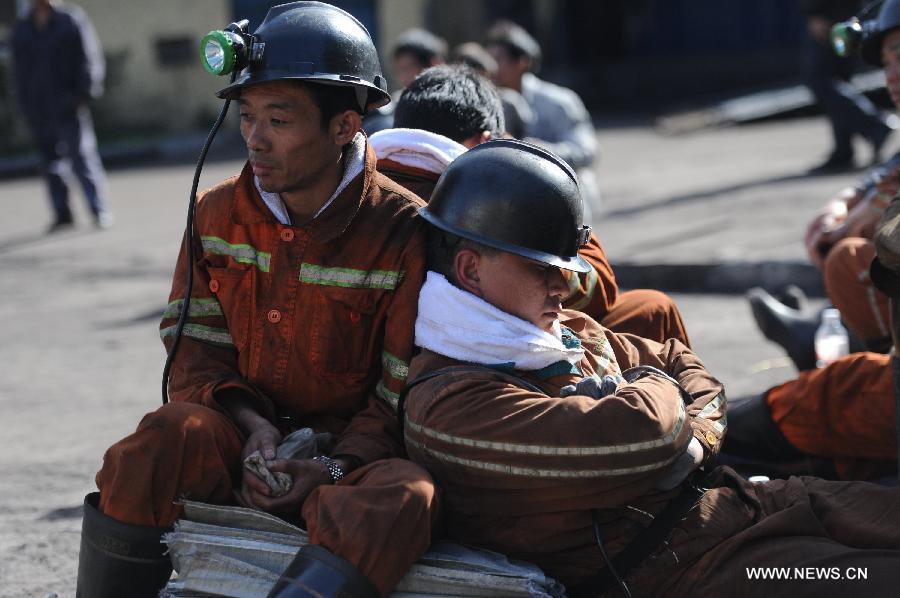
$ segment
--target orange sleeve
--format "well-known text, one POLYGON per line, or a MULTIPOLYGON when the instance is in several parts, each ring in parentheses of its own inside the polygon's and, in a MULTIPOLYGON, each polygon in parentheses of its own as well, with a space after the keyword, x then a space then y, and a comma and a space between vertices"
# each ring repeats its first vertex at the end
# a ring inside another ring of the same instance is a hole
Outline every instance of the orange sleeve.
POLYGON ((564 271, 570 287, 570 294, 563 305, 566 309, 571 309, 585 313, 599 321, 605 317, 617 299, 618 289, 614 274, 596 235, 592 233, 588 243, 579 249, 579 255, 585 259, 592 267, 591 271, 581 274, 568 271, 564 271))

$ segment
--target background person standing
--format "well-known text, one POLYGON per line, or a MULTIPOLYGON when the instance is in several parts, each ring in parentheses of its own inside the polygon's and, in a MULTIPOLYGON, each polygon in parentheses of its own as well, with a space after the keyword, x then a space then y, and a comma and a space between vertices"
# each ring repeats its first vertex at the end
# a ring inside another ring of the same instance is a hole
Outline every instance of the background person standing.
POLYGON ((80 183, 97 226, 107 229, 113 222, 106 195, 105 175, 99 155, 88 102, 102 94, 105 62, 97 35, 85 12, 79 7, 50 0, 32 0, 30 10, 13 28, 12 42, 17 99, 40 155, 42 171, 47 183, 55 218, 48 231, 52 233, 71 227, 74 222, 68 199, 69 191, 66 179, 72 169, 80 183))
POLYGON ((809 174, 821 174, 844 171, 855 168, 852 140, 854 135, 860 135, 871 145, 873 153, 872 164, 880 162, 880 151, 892 129, 881 116, 876 107, 849 83, 857 62, 856 57, 839 57, 833 52, 830 41, 830 29, 836 23, 847 19, 855 14, 861 3, 856 0, 803 0, 803 7, 807 17, 808 36, 804 51, 804 66, 807 84, 830 122, 834 143, 831 153, 823 163, 811 169, 809 174))

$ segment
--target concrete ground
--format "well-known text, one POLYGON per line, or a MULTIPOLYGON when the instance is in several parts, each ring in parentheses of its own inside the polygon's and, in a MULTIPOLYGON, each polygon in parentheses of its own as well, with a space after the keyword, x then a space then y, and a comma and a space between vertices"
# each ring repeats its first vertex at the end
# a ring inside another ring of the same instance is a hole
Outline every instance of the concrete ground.
MULTIPOLYGON (((48 237, 42 233, 49 219, 42 182, 34 177, 0 181, 0 255, 0 327, 6 340, 0 347, 0 412, 3 425, 0 477, 0 597, 74 595, 82 496, 94 489, 93 478, 107 446, 133 430, 142 415, 160 405, 160 377, 164 356, 157 332, 157 320, 167 300, 170 277, 182 233, 193 165, 127 167, 109 173, 117 222, 110 231, 93 231, 80 197, 73 198, 80 224, 75 231, 48 237)), ((725 384, 731 397, 758 392, 795 374, 788 361, 756 331, 740 291, 764 278, 772 271, 793 274, 805 271, 801 238, 805 220, 832 193, 853 181, 859 173, 813 179, 799 175, 828 152, 828 127, 823 119, 803 119, 704 131, 681 137, 662 137, 645 125, 602 126, 598 133, 604 152, 598 169, 604 194, 603 205, 594 207, 594 224, 623 282, 663 282, 674 288, 697 353, 725 384), (689 272, 705 272, 694 280, 689 272)), ((239 170, 239 160, 207 164, 201 189, 239 170)))

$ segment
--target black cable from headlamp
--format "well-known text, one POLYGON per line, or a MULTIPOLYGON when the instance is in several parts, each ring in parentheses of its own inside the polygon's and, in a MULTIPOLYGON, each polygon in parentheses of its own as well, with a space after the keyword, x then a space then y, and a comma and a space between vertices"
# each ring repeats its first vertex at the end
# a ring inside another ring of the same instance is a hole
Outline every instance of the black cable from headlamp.
MULTIPOLYGON (((203 165, 210 147, 227 114, 231 101, 227 98, 206 139, 199 156, 192 184, 184 238, 187 267, 185 294, 169 351, 164 366, 162 378, 162 404, 168 403, 168 384, 171 367, 175 357, 189 312, 193 281, 194 245, 194 218, 196 206, 196 196, 203 165)), ((249 62, 248 56, 252 38, 246 32, 250 22, 243 20, 229 25, 225 30, 209 32, 201 42, 201 52, 204 68, 212 74, 223 75, 231 74, 230 83, 234 83, 239 73, 249 62)))
POLYGON ((606 550, 601 536, 597 510, 591 510, 595 539, 608 570, 622 590, 624 598, 632 598, 629 588, 616 569, 606 550))

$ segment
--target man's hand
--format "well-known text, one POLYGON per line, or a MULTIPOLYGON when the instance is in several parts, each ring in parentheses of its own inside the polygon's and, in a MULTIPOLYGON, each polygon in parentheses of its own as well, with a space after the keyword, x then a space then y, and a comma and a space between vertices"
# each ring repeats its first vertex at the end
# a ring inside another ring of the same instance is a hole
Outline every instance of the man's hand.
POLYGON ((280 497, 273 497, 268 486, 260 477, 245 469, 243 472, 241 489, 237 497, 240 503, 244 506, 261 510, 272 513, 278 513, 289 512, 293 514, 299 513, 303 503, 311 491, 320 485, 332 483, 331 476, 324 464, 311 458, 300 460, 278 460, 266 462, 268 469, 273 472, 282 472, 291 475, 293 479, 293 485, 288 493, 280 497))
POLYGON ((702 446, 695 436, 691 440, 685 452, 674 461, 661 479, 656 482, 655 488, 664 491, 672 489, 681 483, 702 463, 704 454, 702 446))
POLYGON ((247 438, 242 451, 242 461, 258 450, 265 460, 269 461, 275 459, 276 455, 276 450, 283 437, 276 427, 266 420, 262 420, 255 425, 247 438))
POLYGON ((841 238, 835 238, 831 233, 846 220, 848 212, 846 202, 835 200, 826 205, 809 224, 805 235, 804 242, 810 261, 821 271, 824 259, 833 243, 841 238))
POLYGON ((282 439, 282 435, 274 425, 255 410, 251 401, 241 393, 227 391, 216 397, 219 402, 242 431, 246 438, 242 453, 242 461, 258 449, 265 460, 273 460, 276 455, 276 449, 282 439))

